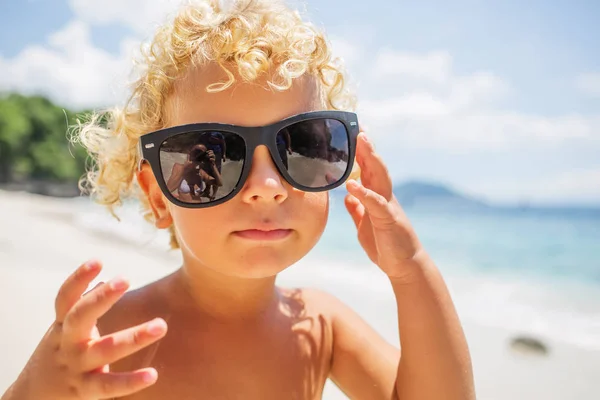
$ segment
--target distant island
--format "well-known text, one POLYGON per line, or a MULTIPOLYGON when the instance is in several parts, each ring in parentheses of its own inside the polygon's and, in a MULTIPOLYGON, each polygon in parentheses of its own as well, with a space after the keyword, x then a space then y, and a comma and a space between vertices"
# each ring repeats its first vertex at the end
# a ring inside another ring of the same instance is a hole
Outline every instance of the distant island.
MULTIPOLYGON (((493 207, 486 202, 461 193, 447 185, 441 183, 416 180, 401 182, 395 182, 393 192, 403 208, 407 209, 446 210, 484 210, 493 207)), ((338 189, 333 191, 332 195, 336 198, 344 197, 346 193, 344 186, 338 189)))
POLYGON ((477 209, 486 209, 491 206, 482 200, 476 199, 460 193, 448 186, 438 183, 413 180, 394 185, 394 194, 403 207, 407 208, 423 208, 466 209, 470 210, 477 209))
MULTIPOLYGON (((443 183, 419 180, 411 180, 394 183, 394 194, 404 209, 408 212, 418 211, 431 212, 504 213, 511 216, 524 215, 529 216, 555 214, 577 216, 584 218, 600 218, 600 206, 556 205, 534 205, 522 202, 511 205, 505 205, 496 204, 464 194, 443 183)), ((332 192, 333 198, 342 201, 347 192, 343 186, 332 192)))

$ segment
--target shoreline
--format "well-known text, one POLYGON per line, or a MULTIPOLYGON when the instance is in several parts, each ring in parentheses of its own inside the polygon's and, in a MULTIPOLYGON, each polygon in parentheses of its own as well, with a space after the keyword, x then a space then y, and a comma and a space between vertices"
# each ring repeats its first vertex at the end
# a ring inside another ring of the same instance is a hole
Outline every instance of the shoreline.
MULTIPOLYGON (((105 267, 99 279, 105 280, 117 275, 123 275, 130 280, 133 289, 168 274, 180 264, 180 257, 174 252, 165 252, 146 239, 125 241, 119 235, 110 235, 109 230, 89 231, 78 217, 74 201, 17 192, 0 191, 0 219, 3 223, 0 232, 0 283, 5 300, 0 308, 0 316, 5 323, 0 338, 0 350, 5 357, 0 366, 0 394, 15 378, 51 322, 56 291, 66 276, 82 262, 93 257, 101 258, 105 267), (148 243, 140 247, 140 241, 148 243)), ((516 329, 484 325, 466 317, 465 306, 475 300, 460 296, 469 286, 462 287, 449 277, 448 284, 458 297, 457 304, 472 354, 478 399, 542 399, 594 398, 600 394, 595 380, 600 367, 600 352, 516 329), (520 335, 532 336, 542 340, 549 350, 547 355, 511 350, 511 340, 520 335)), ((334 265, 324 268, 322 263, 315 267, 315 257, 309 257, 284 272, 278 277, 278 284, 294 286, 309 286, 327 290, 353 308, 389 341, 397 345, 398 339, 393 295, 386 285, 385 278, 373 268, 364 268, 370 280, 366 286, 362 275, 352 275, 334 265)), ((323 399, 342 399, 347 398, 328 382, 323 399)), ((492 321, 501 310, 486 304, 485 309, 492 321)), ((160 235, 150 234, 158 243, 162 242, 160 235)), ((87 224, 97 224, 94 219, 87 224)))

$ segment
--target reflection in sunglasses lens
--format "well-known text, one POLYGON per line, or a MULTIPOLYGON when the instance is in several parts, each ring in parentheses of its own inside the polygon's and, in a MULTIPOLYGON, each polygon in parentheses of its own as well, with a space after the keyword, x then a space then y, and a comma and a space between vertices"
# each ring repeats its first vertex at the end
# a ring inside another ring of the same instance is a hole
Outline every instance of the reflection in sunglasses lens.
POLYGON ((285 128, 278 133, 276 141, 279 154, 290 176, 299 184, 306 187, 315 188, 327 187, 339 181, 343 176, 348 168, 349 154, 349 136, 344 124, 338 120, 322 118, 298 122, 285 128))
POLYGON ((242 173, 245 155, 245 142, 240 136, 230 132, 208 131, 206 132, 189 132, 170 137, 161 144, 160 151, 160 166, 164 181, 170 193, 178 200, 188 203, 206 203, 223 198, 231 193, 237 185, 242 173))

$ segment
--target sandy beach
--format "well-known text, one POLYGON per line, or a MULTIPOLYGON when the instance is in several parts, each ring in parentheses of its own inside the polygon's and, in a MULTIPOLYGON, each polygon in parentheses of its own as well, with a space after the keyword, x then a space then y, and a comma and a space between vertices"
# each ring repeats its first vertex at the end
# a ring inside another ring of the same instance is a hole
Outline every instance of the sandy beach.
MULTIPOLYGON (((105 268, 99 279, 106 280, 118 275, 128 277, 134 288, 153 281, 177 268, 180 260, 176 253, 169 253, 150 243, 141 246, 139 238, 124 239, 100 230, 91 231, 81 224, 74 200, 42 197, 28 194, 0 191, 0 287, 2 295, 0 341, 0 394, 14 380, 52 320, 54 299, 57 289, 68 274, 82 262, 93 257, 103 261, 105 268)), ((470 321, 463 321, 473 358, 478 399, 487 400, 521 400, 540 399, 551 400, 600 398, 600 350, 581 348, 542 337, 549 350, 547 356, 512 350, 509 345, 511 338, 519 332, 475 324, 470 321)), ((334 265, 325 267, 309 258, 281 274, 279 281, 280 285, 309 286, 322 288, 334 294, 350 305, 389 340, 398 344, 394 298, 385 277, 373 268, 369 286, 378 285, 382 289, 375 294, 363 286, 361 280, 338 279, 344 269, 334 265)), ((327 384, 324 399, 342 399, 346 398, 333 384, 327 384)), ((85 199, 78 199, 76 204, 80 204, 85 199)), ((462 308, 457 304, 460 315, 462 308)), ((451 285, 451 290, 459 290, 451 285)))

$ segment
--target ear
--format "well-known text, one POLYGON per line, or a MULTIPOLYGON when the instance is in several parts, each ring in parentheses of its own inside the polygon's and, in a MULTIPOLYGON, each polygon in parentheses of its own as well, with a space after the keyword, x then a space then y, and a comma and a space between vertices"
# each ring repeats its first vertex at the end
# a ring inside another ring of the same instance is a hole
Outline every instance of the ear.
POLYGON ((136 174, 137 180, 142 190, 148 199, 152 211, 155 219, 155 226, 160 229, 164 229, 168 228, 172 225, 173 220, 168 207, 168 201, 163 194, 149 165, 144 162, 141 169, 136 174))

